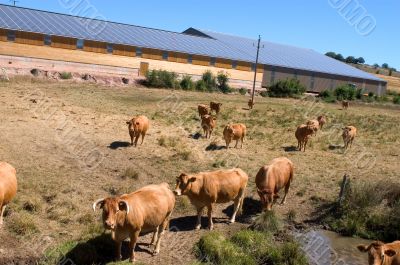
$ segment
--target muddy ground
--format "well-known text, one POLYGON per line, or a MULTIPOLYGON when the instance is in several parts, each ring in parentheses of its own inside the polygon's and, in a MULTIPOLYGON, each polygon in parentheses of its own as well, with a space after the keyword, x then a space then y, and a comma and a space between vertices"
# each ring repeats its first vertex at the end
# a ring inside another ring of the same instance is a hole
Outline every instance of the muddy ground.
MULTIPOLYGON (((173 186, 179 173, 205 171, 238 166, 247 172, 251 178, 247 192, 245 216, 233 225, 227 224, 230 204, 219 205, 215 212, 216 222, 215 229, 230 234, 248 225, 249 221, 259 210, 253 179, 259 168, 275 157, 286 156, 295 163, 295 178, 286 206, 277 205, 274 210, 284 219, 290 210, 298 223, 305 223, 319 216, 322 206, 337 199, 341 178, 346 172, 353 180, 374 181, 389 179, 399 182, 400 128, 400 111, 398 107, 381 105, 353 105, 346 112, 335 104, 316 103, 312 100, 256 98, 255 110, 247 110, 248 96, 228 95, 154 89, 126 86, 114 88, 68 81, 45 81, 32 78, 15 78, 8 82, 0 82, 0 160, 7 161, 17 167, 19 184, 18 195, 8 208, 4 226, 0 233, 0 264, 32 264, 34 258, 42 258, 42 264, 54 264, 62 253, 75 256, 86 256, 82 262, 96 261, 96 249, 88 252, 84 242, 95 242, 102 247, 103 262, 112 262, 112 243, 103 236, 100 222, 101 212, 93 213, 91 205, 98 198, 126 193, 148 184, 166 181, 173 186), (296 126, 322 113, 328 116, 328 124, 312 140, 305 153, 294 150, 297 144, 294 133, 296 126), (217 127, 211 140, 202 138, 196 104, 207 103, 211 100, 222 102, 222 113, 218 116, 217 127), (225 149, 222 137, 223 126, 230 122, 244 122, 250 130, 243 149, 225 149), (151 128, 142 146, 130 147, 126 121, 133 116, 143 114, 151 118, 151 128), (350 152, 343 153, 340 129, 345 125, 354 125, 360 131, 350 152)), ((156 258, 150 255, 148 249, 149 235, 140 238, 136 259, 146 264, 189 264, 195 261, 193 245, 207 230, 194 231, 195 212, 186 198, 179 198, 171 223, 171 231, 166 233, 161 245, 161 253, 156 258)))

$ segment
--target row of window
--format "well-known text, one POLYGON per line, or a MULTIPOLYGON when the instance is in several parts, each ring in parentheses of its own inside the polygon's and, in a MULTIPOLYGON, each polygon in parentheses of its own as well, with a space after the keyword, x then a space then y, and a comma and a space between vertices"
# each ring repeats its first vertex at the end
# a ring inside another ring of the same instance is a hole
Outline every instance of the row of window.
MULTIPOLYGON (((313 90, 315 85, 315 74, 312 74, 310 78, 310 89, 313 90)), ((274 84, 275 80, 275 68, 271 69, 271 73, 270 84, 274 84)), ((334 87, 335 81, 336 80, 332 79, 331 80, 330 86, 332 90, 334 87)), ((295 70, 293 75, 294 79, 297 79, 298 77, 298 72, 295 70)))
MULTIPOLYGON (((7 34, 7 40, 11 42, 14 42, 16 38, 16 32, 14 31, 8 31, 7 34)), ((83 49, 85 44, 85 40, 81 39, 77 39, 76 43, 76 47, 77 49, 81 50, 83 49)), ((45 35, 44 38, 43 42, 45 46, 51 46, 52 42, 52 39, 50 35, 45 35)), ((107 53, 113 53, 113 44, 108 43, 106 46, 107 53)), ((142 53, 142 48, 136 47, 136 56, 138 57, 142 57, 143 51, 142 53)), ((162 54, 162 59, 164 60, 168 60, 169 58, 169 54, 167 51, 163 51, 162 54)), ((215 57, 211 57, 209 62, 210 66, 216 66, 216 59, 215 57)), ((193 62, 193 55, 188 54, 187 63, 192 64, 193 62)), ((232 69, 237 69, 238 63, 237 61, 232 61, 231 65, 232 69)), ((251 66, 251 70, 255 72, 255 65, 254 62, 251 66)))

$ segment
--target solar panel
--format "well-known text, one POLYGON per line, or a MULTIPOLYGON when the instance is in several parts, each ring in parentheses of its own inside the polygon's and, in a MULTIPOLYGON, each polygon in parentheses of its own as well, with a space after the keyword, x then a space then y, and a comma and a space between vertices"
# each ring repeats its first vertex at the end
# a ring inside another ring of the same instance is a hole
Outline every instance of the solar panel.
MULTIPOLYGON (((255 62, 256 49, 253 45, 256 41, 251 39, 195 29, 189 29, 187 34, 118 23, 110 22, 55 13, 0 4, 0 28, 60 36, 119 44, 192 54, 249 62, 255 62)), ((311 50, 268 42, 263 42, 265 47, 260 52, 260 63, 269 65, 286 67, 360 78, 386 82, 372 75, 311 50)))

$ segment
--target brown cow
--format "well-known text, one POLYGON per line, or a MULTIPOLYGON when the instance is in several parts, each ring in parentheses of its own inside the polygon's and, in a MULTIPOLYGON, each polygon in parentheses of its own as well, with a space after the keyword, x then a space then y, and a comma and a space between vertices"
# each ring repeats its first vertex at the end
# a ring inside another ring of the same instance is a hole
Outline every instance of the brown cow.
POLYGON ((251 100, 253 99, 249 99, 248 104, 249 109, 253 109, 254 105, 255 105, 254 101, 251 100))
POLYGON ((320 127, 319 122, 319 121, 314 119, 312 120, 307 121, 306 125, 313 129, 314 133, 314 135, 316 135, 318 130, 319 130, 320 127))
POLYGON ((264 210, 271 211, 273 205, 279 197, 278 192, 283 188, 285 188, 285 194, 281 203, 281 204, 285 204, 287 195, 289 191, 291 182, 293 181, 294 171, 294 167, 292 162, 288 158, 283 157, 272 160, 270 164, 262 167, 258 172, 256 176, 255 182, 257 187, 257 192, 263 205, 264 210))
POLYGON ((305 152, 306 146, 308 141, 315 132, 313 127, 303 124, 296 129, 295 136, 298 141, 298 145, 297 148, 300 152, 303 148, 304 153, 305 152))
POLYGON ((207 105, 201 104, 199 104, 198 107, 198 111, 200 118, 205 115, 209 115, 210 113, 210 111, 207 105))
POLYGON ((349 105, 349 102, 346 100, 342 100, 342 109, 344 109, 344 110, 348 109, 349 105))
POLYGON ((14 167, 9 164, 5 162, 0 162, 0 228, 2 227, 3 223, 3 217, 5 210, 6 207, 15 196, 17 191, 17 184, 16 171, 14 167))
POLYGON ((317 120, 319 124, 320 129, 322 130, 323 126, 325 125, 327 121, 326 122, 326 117, 323 115, 319 115, 321 116, 318 116, 317 120))
POLYGON ((376 241, 369 245, 360 245, 356 247, 362 252, 368 252, 369 265, 400 265, 400 241, 396 241, 392 243, 386 244, 380 241, 376 241))
POLYGON ((226 203, 234 201, 234 210, 230 222, 234 224, 236 216, 242 209, 245 192, 248 180, 248 175, 242 170, 238 168, 235 168, 230 170, 221 170, 210 172, 202 172, 194 175, 190 175, 183 173, 177 178, 176 183, 177 181, 175 192, 176 196, 187 195, 192 204, 196 207, 198 216, 197 220, 196 229, 201 229, 201 216, 204 208, 208 207, 208 229, 213 230, 212 211, 215 203, 226 203))
POLYGON ((210 115, 205 115, 200 119, 202 119, 201 126, 203 128, 204 132, 206 138, 211 138, 211 134, 213 130, 216 126, 216 118, 210 115))
POLYGON ((116 242, 116 256, 119 261, 121 258, 121 247, 122 243, 126 238, 130 238, 129 248, 131 261, 135 261, 135 256, 134 251, 138 238, 141 233, 145 233, 154 232, 152 241, 150 245, 156 244, 153 253, 158 255, 160 248, 160 243, 161 237, 168 224, 170 216, 175 205, 175 197, 173 193, 166 182, 158 185, 148 185, 132 193, 123 195, 118 197, 106 198, 97 200, 93 205, 94 212, 99 204, 103 211, 103 224, 105 229, 111 230, 112 239, 116 242))
POLYGON ((342 129, 343 131, 342 136, 344 143, 344 148, 346 151, 349 146, 350 144, 350 148, 351 147, 355 137, 357 133, 357 129, 353 126, 347 126, 342 129))
POLYGON ((240 139, 241 143, 241 149, 243 146, 244 139, 246 135, 246 126, 243 124, 229 124, 224 128, 223 135, 224 138, 226 143, 226 147, 228 150, 231 141, 234 140, 236 140, 235 148, 237 148, 237 146, 240 139))
POLYGON ((210 102, 210 111, 211 109, 210 114, 213 109, 216 113, 218 115, 221 109, 222 103, 212 102, 210 102))
POLYGON ((143 144, 144 138, 149 128, 149 120, 146 116, 140 115, 142 116, 137 116, 126 122, 128 124, 128 128, 131 140, 131 145, 135 144, 137 147, 137 143, 140 136, 141 136, 142 140, 141 139, 141 144, 143 144), (135 137, 135 141, 134 140, 135 137))

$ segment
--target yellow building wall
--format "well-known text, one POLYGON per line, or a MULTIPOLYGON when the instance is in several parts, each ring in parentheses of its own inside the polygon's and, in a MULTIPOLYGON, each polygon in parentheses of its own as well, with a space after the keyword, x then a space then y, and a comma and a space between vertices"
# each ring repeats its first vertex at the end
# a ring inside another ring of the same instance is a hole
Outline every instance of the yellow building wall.
POLYGON ((0 29, 0 41, 7 41, 7 36, 6 35, 7 31, 3 29, 0 29))

